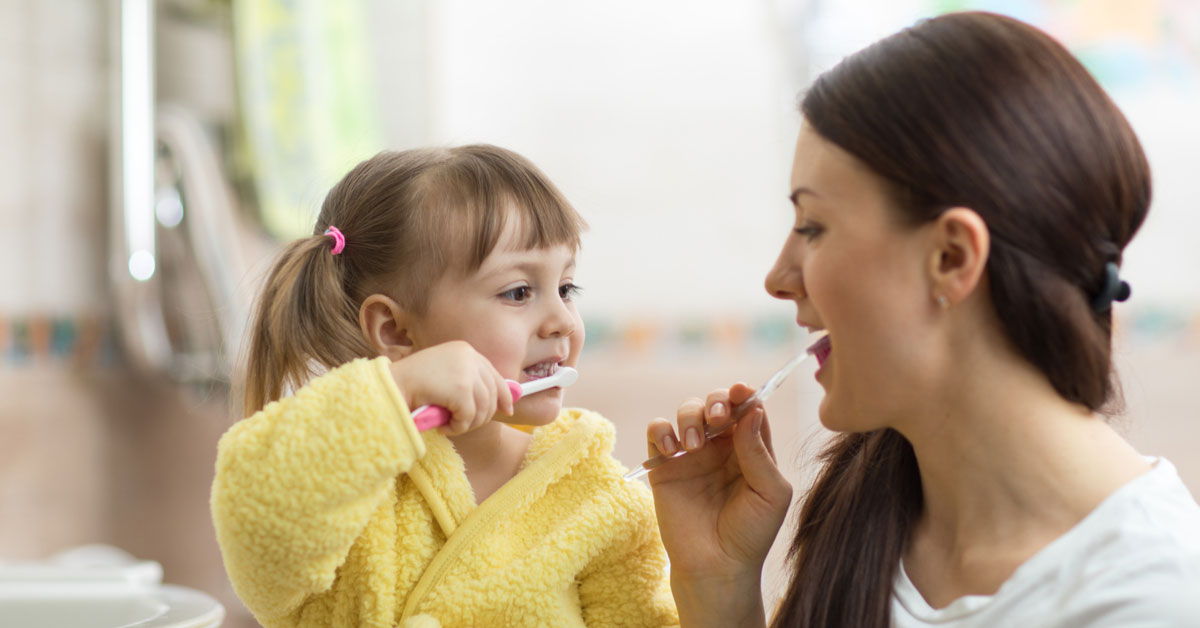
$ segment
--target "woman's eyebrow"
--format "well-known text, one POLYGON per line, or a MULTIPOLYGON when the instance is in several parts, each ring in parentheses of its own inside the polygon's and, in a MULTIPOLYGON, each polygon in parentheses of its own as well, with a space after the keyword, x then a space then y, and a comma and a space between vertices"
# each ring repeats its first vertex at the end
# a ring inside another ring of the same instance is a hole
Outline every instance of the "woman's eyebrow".
POLYGON ((798 200, 801 195, 807 194, 819 198, 819 195, 812 189, 804 186, 800 186, 793 190, 789 196, 789 198, 793 205, 798 205, 798 200))

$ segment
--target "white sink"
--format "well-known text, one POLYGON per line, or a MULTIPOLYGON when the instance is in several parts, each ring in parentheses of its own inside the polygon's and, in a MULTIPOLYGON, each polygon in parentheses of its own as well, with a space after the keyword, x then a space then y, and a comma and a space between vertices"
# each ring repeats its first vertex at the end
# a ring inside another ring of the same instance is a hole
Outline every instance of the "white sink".
POLYGON ((161 584, 161 566, 151 561, 139 561, 115 548, 107 546, 86 546, 41 562, 0 562, 0 626, 10 628, 213 628, 220 625, 224 617, 224 610, 220 603, 204 593, 182 587, 161 584))

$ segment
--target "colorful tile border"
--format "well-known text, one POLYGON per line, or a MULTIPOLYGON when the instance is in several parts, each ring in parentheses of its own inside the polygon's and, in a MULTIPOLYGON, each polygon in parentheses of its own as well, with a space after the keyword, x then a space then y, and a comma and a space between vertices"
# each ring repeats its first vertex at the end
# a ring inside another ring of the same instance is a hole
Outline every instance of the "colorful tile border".
POLYGON ((789 346, 803 334, 791 318, 777 317, 764 317, 748 319, 724 318, 675 320, 663 318, 642 317, 617 320, 613 319, 585 319, 587 337, 584 352, 605 352, 614 351, 640 355, 653 354, 683 354, 713 350, 746 351, 770 351, 782 346, 789 346))
POLYGON ((1182 348, 1200 348, 1200 311, 1191 311, 1184 309, 1142 307, 1124 314, 1118 313, 1114 321, 1114 333, 1119 341, 1131 346, 1161 345, 1172 344, 1182 348))
MULTIPOLYGON (((585 318, 587 337, 584 352, 620 352, 635 355, 664 354, 670 356, 714 350, 728 350, 738 352, 767 352, 802 341, 805 335, 790 317, 771 316, 748 319, 724 318, 675 320, 666 318, 634 317, 625 319, 585 318)), ((1200 311, 1163 308, 1141 308, 1118 316, 1114 323, 1117 340, 1129 346, 1174 345, 1183 349, 1200 348, 1200 311)))
MULTIPOLYGON (((763 353, 789 347, 802 339, 804 334, 789 317, 771 316, 742 319, 731 317, 680 319, 647 316, 618 319, 608 318, 585 319, 587 340, 584 351, 588 353, 613 352, 641 356, 651 355, 673 357, 717 351, 763 353)), ((67 364, 76 367, 108 367, 119 363, 120 355, 112 320, 100 315, 62 316, 28 316, 8 317, 0 314, 0 368, 16 368, 48 363, 67 364)), ((1115 323, 1117 340, 1131 346, 1140 346, 1173 344, 1181 348, 1200 347, 1200 312, 1147 308, 1119 315, 1115 323)))
POLYGON ((118 360, 113 329, 109 319, 99 316, 64 317, 46 316, 6 317, 0 314, 0 367, 18 367, 49 363, 67 364, 76 367, 106 367, 116 364, 118 360))

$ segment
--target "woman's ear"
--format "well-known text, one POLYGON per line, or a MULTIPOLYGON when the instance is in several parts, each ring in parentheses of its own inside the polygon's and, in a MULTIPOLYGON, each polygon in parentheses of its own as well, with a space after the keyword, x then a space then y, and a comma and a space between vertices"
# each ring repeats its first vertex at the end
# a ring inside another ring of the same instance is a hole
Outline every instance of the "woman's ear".
POLYGON ((360 328, 367 343, 378 355, 385 356, 394 361, 406 357, 415 350, 410 334, 408 313, 395 301, 384 294, 372 294, 365 299, 360 308, 359 314, 360 328))
POLYGON ((976 212, 968 208, 955 207, 945 211, 934 221, 932 234, 934 246, 930 259, 929 270, 933 292, 931 296, 934 301, 945 306, 962 302, 972 293, 982 280, 990 248, 990 235, 986 224, 976 212))

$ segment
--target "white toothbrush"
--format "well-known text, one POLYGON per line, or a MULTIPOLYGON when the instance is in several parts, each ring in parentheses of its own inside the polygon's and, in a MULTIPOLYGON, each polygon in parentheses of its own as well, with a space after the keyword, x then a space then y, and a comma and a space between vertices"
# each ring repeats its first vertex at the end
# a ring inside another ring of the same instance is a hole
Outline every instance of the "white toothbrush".
MULTIPOLYGON (((795 368, 813 354, 814 350, 811 346, 808 350, 794 357, 774 374, 750 397, 733 408, 731 412, 730 420, 719 428, 705 428, 705 438, 709 440, 729 429, 751 409, 766 400, 795 368)), ((672 459, 685 455, 688 451, 680 449, 671 455, 659 454, 645 461, 625 474, 623 479, 632 481, 642 477, 658 466, 672 459)))
MULTIPOLYGON (((505 380, 514 399, 514 403, 523 397, 555 387, 565 388, 575 383, 578 378, 578 371, 571 367, 560 367, 553 374, 546 377, 528 381, 522 384, 512 380, 505 380)), ((433 405, 423 405, 414 410, 412 414, 413 420, 420 432, 449 423, 451 416, 450 412, 444 407, 433 405)))

